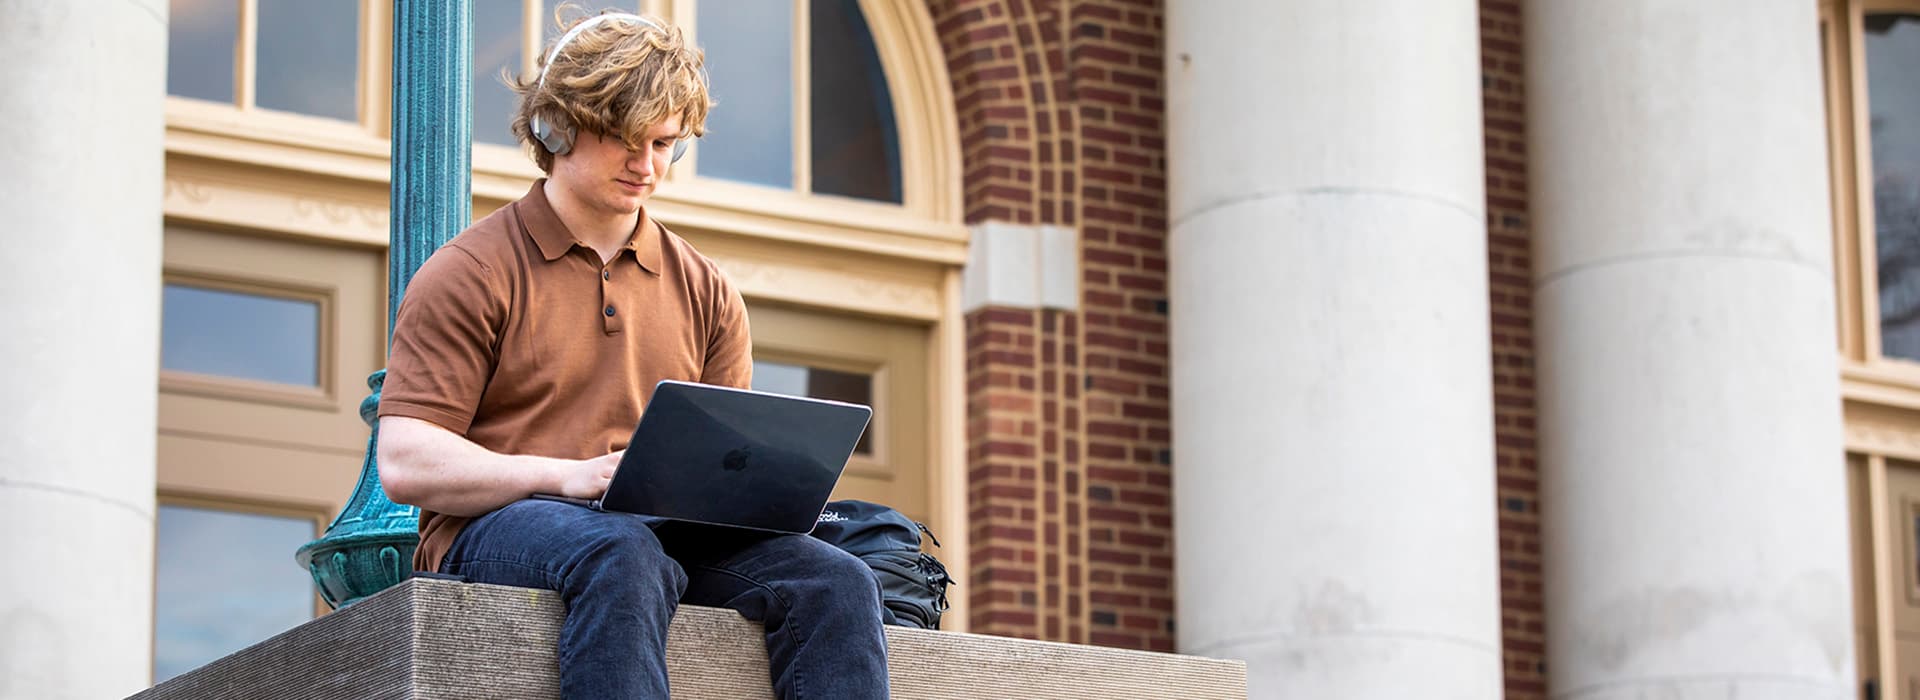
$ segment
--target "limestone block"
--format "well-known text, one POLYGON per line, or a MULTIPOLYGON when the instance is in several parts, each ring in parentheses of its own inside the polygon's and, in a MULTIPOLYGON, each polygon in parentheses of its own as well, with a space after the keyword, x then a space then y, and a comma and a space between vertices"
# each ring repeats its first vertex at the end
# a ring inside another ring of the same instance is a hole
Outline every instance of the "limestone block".
MULTIPOLYGON (((177 698, 355 698, 409 700, 472 698, 558 698, 555 642, 565 607, 552 591, 412 578, 407 582, 133 696, 137 700, 171 700, 177 698)), ((1245 699, 1246 671, 1244 662, 902 628, 888 628, 890 670, 895 698, 1037 698, 1160 698, 1245 699)), ((670 630, 668 661, 674 697, 683 700, 773 698, 760 626, 728 610, 683 605, 670 630)))

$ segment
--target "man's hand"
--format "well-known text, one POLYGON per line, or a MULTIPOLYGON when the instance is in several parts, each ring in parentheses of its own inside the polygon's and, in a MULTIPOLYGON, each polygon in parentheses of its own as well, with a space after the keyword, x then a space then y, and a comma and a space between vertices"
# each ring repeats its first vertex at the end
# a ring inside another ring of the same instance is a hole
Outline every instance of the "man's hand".
POLYGON ((563 468, 559 485, 560 495, 571 498, 596 499, 602 496, 607 489, 618 465, 624 454, 624 449, 600 457, 572 462, 563 468))

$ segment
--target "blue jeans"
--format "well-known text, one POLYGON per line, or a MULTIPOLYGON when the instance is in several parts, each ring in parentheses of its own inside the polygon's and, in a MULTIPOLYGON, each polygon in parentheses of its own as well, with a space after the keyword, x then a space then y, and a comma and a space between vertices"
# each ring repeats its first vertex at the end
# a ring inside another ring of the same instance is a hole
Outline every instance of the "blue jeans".
POLYGON ((485 515, 465 526, 442 563, 440 571, 475 582, 556 590, 568 607, 558 642, 561 691, 564 699, 669 698, 665 656, 668 626, 679 602, 730 608, 763 625, 774 691, 779 698, 887 698, 889 691, 878 582, 860 559, 814 538, 697 525, 619 513, 607 513, 556 501, 522 500, 485 515))

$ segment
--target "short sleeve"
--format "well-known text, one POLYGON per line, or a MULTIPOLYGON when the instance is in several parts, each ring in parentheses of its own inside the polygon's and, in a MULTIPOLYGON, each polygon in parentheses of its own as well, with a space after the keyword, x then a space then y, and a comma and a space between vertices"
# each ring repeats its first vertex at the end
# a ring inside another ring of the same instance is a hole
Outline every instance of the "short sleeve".
POLYGON ((498 358, 499 339, 507 313, 508 293, 498 270, 484 264, 458 245, 447 245, 428 258, 408 284, 397 315, 379 411, 380 416, 401 416, 429 421, 462 436, 470 426, 498 358))
POLYGON ((750 326, 744 300, 725 275, 716 269, 712 273, 713 313, 700 383, 746 389, 750 387, 752 376, 752 343, 750 326))

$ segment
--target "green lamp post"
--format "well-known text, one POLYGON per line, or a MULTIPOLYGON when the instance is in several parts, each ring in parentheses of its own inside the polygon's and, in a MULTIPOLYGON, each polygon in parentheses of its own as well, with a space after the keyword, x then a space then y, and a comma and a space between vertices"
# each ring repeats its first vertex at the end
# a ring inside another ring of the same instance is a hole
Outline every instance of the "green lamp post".
MULTIPOLYGON (((404 290, 417 268, 442 244, 467 226, 471 213, 470 176, 471 0, 395 0, 393 7, 393 66, 388 326, 391 330, 404 290)), ((347 504, 321 538, 297 549, 296 561, 311 573, 324 599, 337 609, 397 584, 411 575, 411 559, 417 546, 418 508, 393 503, 381 488, 376 462, 377 412, 385 369, 368 377, 371 395, 361 403, 359 413, 372 429, 359 480, 347 504)))

